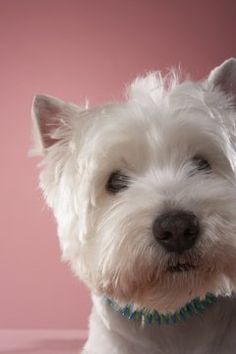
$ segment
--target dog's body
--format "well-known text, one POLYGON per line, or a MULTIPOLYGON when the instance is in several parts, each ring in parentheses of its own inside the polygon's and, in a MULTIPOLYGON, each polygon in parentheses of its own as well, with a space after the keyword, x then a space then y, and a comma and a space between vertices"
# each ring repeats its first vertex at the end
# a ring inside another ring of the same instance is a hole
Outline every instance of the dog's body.
POLYGON ((113 103, 92 109, 83 108, 46 96, 36 96, 33 107, 36 140, 44 157, 41 184, 46 200, 53 210, 58 223, 58 232, 64 260, 69 262, 73 270, 89 287, 94 295, 94 308, 91 316, 89 338, 84 350, 86 354, 193 353, 234 354, 235 303, 233 296, 236 278, 236 59, 230 59, 212 71, 207 80, 197 83, 189 81, 180 82, 174 72, 163 78, 160 73, 153 73, 137 80, 130 86, 126 101, 121 103, 113 103), (137 316, 138 313, 142 319, 147 315, 153 319, 171 316, 171 324, 147 324, 137 316), (183 321, 178 317, 186 317, 186 308, 192 308, 192 301, 200 301, 197 306, 201 313, 194 313, 183 321), (123 317, 120 313, 129 304, 134 310, 132 316, 123 317), (207 293, 216 298, 215 304, 205 307, 207 293), (100 298, 108 300, 105 304, 100 298))
POLYGON ((235 354, 236 346, 236 338, 235 334, 236 328, 236 300, 228 299, 221 299, 203 314, 194 316, 190 319, 174 325, 165 325, 161 326, 155 325, 150 325, 142 326, 140 321, 132 321, 124 317, 103 303, 100 298, 94 297, 94 305, 90 320, 90 333, 88 341, 84 349, 83 354, 191 354, 235 354))

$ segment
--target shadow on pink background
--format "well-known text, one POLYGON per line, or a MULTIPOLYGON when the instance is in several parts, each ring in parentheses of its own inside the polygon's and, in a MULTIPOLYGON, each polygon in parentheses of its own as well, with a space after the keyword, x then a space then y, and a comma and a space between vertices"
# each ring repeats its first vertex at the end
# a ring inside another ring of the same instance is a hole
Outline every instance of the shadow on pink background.
POLYGON ((1 121, 0 140, 1 167, 0 178, 1 211, 0 278, 1 282, 0 301, 0 328, 49 328, 64 329, 77 328, 86 329, 90 303, 88 293, 80 282, 74 278, 67 267, 60 263, 60 254, 56 234, 56 227, 52 215, 45 205, 37 186, 38 172, 36 166, 39 159, 28 159, 27 154, 30 147, 31 125, 30 112, 32 97, 37 93, 46 93, 77 103, 84 103, 87 96, 92 105, 115 99, 120 99, 124 85, 140 73, 156 69, 164 69, 180 65, 187 71, 191 72, 193 78, 199 79, 228 57, 236 56, 236 0, 209 0, 193 2, 186 0, 173 1, 143 0, 39 0, 0 0, 0 117, 1 121))

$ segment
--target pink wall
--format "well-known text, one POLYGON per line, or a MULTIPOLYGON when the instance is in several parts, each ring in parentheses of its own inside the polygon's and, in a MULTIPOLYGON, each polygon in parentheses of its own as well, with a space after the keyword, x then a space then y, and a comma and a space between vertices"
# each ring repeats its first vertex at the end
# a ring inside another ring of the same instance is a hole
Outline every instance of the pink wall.
POLYGON ((36 159, 28 159, 27 154, 30 144, 30 109, 32 97, 36 93, 46 93, 79 103, 89 97, 92 104, 99 103, 119 97, 124 84, 140 73, 153 69, 162 69, 179 64, 195 78, 199 78, 206 74, 211 68, 230 56, 236 56, 236 0, 207 0, 203 1, 175 0, 96 0, 0 0, 0 114, 1 124, 0 135, 1 153, 0 192, 1 198, 0 209, 1 240, 0 253, 0 328, 85 328, 90 305, 87 292, 81 283, 73 277, 66 266, 59 261, 59 252, 55 226, 52 216, 45 206, 37 187, 36 159))

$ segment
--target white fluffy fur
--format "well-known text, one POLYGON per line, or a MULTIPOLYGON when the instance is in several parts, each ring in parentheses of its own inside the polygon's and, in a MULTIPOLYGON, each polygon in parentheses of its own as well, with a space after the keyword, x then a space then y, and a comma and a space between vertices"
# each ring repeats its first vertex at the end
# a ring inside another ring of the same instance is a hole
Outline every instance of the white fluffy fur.
POLYGON ((94 307, 90 323, 91 331, 84 353, 95 354, 182 353, 234 353, 236 344, 232 330, 235 325, 234 300, 226 298, 203 316, 169 328, 147 327, 143 328, 137 323, 130 322, 101 303, 100 296, 105 295, 113 298, 121 304, 133 303, 138 308, 144 307, 164 312, 173 312, 196 297, 204 297, 207 292, 225 296, 232 295, 236 282, 236 142, 235 113, 236 91, 236 61, 232 58, 213 71, 208 79, 201 82, 181 81, 174 71, 164 77, 158 72, 137 78, 127 90, 126 100, 121 103, 112 103, 97 108, 85 109, 45 96, 36 96, 33 107, 37 141, 44 155, 40 183, 49 206, 53 209, 58 225, 58 232, 64 261, 69 262, 73 270, 87 285, 93 293, 94 307), (155 241, 152 232, 152 223, 159 214, 174 209, 183 209, 194 213, 200 220, 201 234, 196 246, 180 256, 168 253, 155 241), (113 195, 106 190, 106 183, 111 173, 119 169, 131 178, 130 188, 113 195), (194 173, 193 159, 196 155, 208 160, 212 168, 212 174, 194 173), (171 273, 166 269, 170 263, 191 261, 197 267, 189 272, 171 273))

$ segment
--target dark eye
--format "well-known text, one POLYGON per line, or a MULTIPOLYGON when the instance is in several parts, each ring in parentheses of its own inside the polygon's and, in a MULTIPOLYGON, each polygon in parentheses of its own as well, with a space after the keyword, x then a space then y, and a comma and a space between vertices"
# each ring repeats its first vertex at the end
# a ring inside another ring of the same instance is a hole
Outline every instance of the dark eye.
POLYGON ((120 171, 114 171, 110 176, 107 182, 106 187, 107 191, 108 191, 115 194, 127 188, 128 188, 129 183, 130 179, 127 175, 124 174, 120 171))
POLYGON ((205 159, 199 156, 195 156, 193 159, 194 164, 197 171, 201 171, 205 173, 210 173, 211 171, 211 167, 209 162, 205 159))

